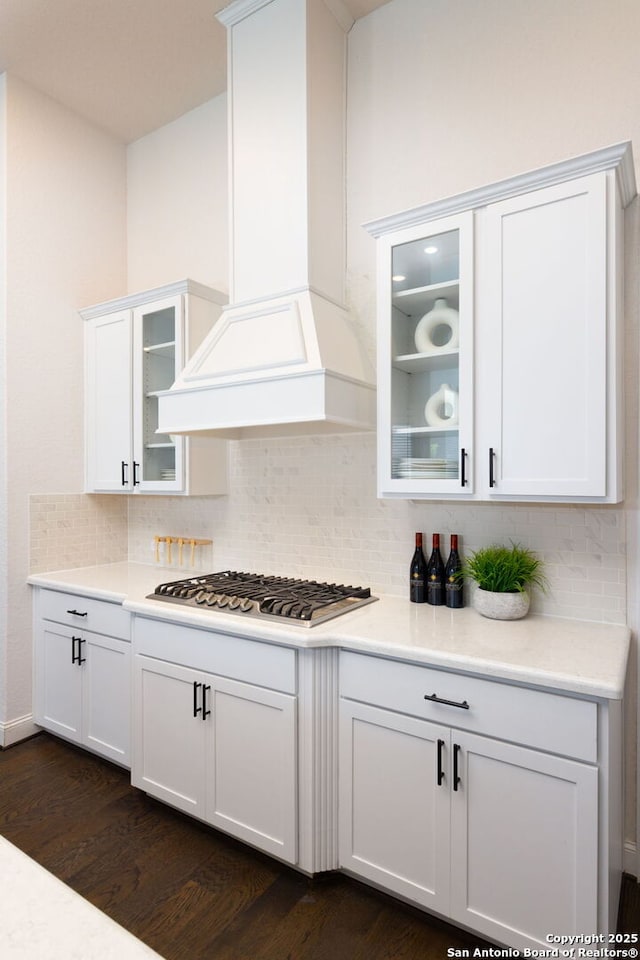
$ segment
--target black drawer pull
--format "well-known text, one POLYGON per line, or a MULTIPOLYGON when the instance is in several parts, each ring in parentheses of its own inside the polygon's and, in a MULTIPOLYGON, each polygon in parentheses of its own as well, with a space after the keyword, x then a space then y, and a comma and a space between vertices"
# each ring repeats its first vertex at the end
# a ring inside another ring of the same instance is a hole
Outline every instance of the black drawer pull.
POLYGON ((443 749, 445 745, 445 741, 441 739, 438 739, 437 744, 437 784, 438 786, 442 785, 444 778, 444 773, 442 759, 443 761, 443 749))
POLYGON ((128 471, 129 464, 125 461, 121 461, 121 484, 123 487, 127 485, 128 481, 125 471, 128 471))
POLYGON ((211 710, 207 708, 207 691, 211 691, 211 686, 203 684, 202 691, 202 719, 205 720, 211 714, 211 710))
POLYGON ((471 708, 466 700, 459 702, 438 697, 434 692, 432 695, 425 695, 423 699, 442 704, 452 706, 467 710, 471 708))
POLYGON ((453 749, 453 790, 456 791, 458 790, 458 785, 461 781, 458 770, 458 759, 461 748, 459 744, 454 744, 453 749))
POLYGON ((72 643, 72 664, 80 663, 84 662, 81 658, 81 649, 82 637, 77 637, 72 635, 71 639, 72 643), (78 648, 76 653, 76 643, 78 643, 78 648))
POLYGON ((81 612, 75 609, 68 609, 66 612, 69 614, 81 617, 87 617, 88 613, 87 611, 83 612, 81 612))
POLYGON ((82 657, 82 644, 87 642, 82 638, 78 638, 78 650, 77 663, 80 665, 86 662, 86 658, 82 657))
POLYGON ((198 714, 202 711, 202 707, 198 707, 198 690, 202 685, 201 683, 193 681, 193 717, 196 718, 198 714))

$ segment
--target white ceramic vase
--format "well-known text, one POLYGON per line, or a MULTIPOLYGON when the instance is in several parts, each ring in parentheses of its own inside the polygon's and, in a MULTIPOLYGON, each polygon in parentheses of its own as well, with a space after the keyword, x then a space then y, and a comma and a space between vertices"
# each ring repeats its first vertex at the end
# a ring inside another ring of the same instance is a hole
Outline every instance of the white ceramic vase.
POLYGON ((529 611, 530 599, 529 593, 525 591, 521 592, 506 593, 492 592, 479 588, 474 592, 473 606, 482 616, 493 619, 504 620, 512 620, 524 618, 529 611))
POLYGON ((458 425, 458 404, 459 398, 458 393, 445 383, 429 398, 425 406, 424 415, 427 425, 434 427, 452 427, 458 425))
POLYGON ((449 307, 445 298, 440 298, 435 301, 434 307, 420 319, 416 327, 414 338, 417 352, 427 354, 435 354, 450 351, 459 347, 459 313, 453 308, 449 307), (443 343, 439 343, 435 340, 442 338, 437 334, 443 328, 448 329, 448 335, 443 343))

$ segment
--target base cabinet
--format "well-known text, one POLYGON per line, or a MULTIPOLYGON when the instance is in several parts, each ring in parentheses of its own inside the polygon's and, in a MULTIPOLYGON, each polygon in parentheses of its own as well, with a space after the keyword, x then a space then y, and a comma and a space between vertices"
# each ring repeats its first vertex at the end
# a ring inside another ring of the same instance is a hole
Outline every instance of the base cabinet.
POLYGON ((608 837, 599 820, 599 796, 607 796, 606 773, 593 761, 596 737, 596 704, 564 697, 355 654, 343 653, 341 669, 339 777, 340 867, 479 933, 487 939, 519 949, 548 947, 548 933, 574 934, 615 929, 615 915, 609 915, 605 893, 608 837), (576 756, 557 755, 552 733, 546 735, 544 714, 554 710, 569 735, 562 747, 576 756), (503 740, 494 732, 503 724, 503 740), (404 699, 406 714, 397 709, 404 699), (520 736, 522 743, 507 742, 520 736))
MULTIPOLYGON (((90 631, 81 625, 86 617, 92 616, 92 625, 100 629, 100 605, 106 609, 104 628, 113 627, 112 605, 49 591, 42 591, 41 615, 35 620, 35 721, 46 729, 124 766, 130 766, 130 644, 127 640, 90 631), (78 621, 77 627, 47 619, 51 615, 78 621), (59 611, 52 609, 63 601, 59 611)), ((119 606, 117 616, 128 622, 128 617, 119 606)))
POLYGON ((134 665, 135 740, 132 784, 164 801, 288 862, 297 862, 296 699, 291 695, 145 656, 136 655, 134 665))

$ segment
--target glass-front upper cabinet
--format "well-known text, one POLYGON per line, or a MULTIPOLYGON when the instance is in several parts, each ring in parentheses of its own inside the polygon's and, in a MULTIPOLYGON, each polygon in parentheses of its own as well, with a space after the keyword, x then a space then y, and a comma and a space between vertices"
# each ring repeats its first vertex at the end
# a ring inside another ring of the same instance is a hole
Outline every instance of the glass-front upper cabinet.
POLYGON ((141 475, 136 479, 142 490, 161 486, 163 490, 182 489, 182 442, 167 435, 157 433, 158 425, 158 392, 170 388, 183 364, 182 351, 182 297, 174 297, 137 308, 134 317, 134 336, 139 339, 138 349, 134 351, 140 364, 139 377, 136 401, 140 404, 141 431, 138 436, 138 448, 135 452, 134 460, 141 475))
POLYGON ((404 496, 469 494, 473 491, 471 470, 473 346, 473 213, 469 213, 407 228, 382 237, 379 244, 378 393, 378 482, 380 496, 404 496))

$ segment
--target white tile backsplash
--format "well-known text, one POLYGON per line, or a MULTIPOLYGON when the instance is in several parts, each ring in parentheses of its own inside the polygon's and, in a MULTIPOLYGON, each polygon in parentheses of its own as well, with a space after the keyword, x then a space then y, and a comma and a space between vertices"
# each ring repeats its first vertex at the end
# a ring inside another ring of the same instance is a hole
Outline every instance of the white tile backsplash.
POLYGON ((425 502, 376 499, 374 435, 348 435, 328 437, 235 441, 230 443, 230 495, 223 498, 129 497, 129 559, 153 563, 153 536, 162 535, 212 538, 213 546, 198 553, 195 565, 202 569, 245 569, 368 585, 375 591, 404 595, 415 530, 423 530, 429 544, 431 532, 441 532, 444 554, 451 531, 460 534, 463 554, 492 542, 516 540, 536 550, 546 562, 549 592, 533 596, 533 612, 618 623, 626 620, 625 512, 622 506, 425 502))
MULTIPOLYGON (((375 472, 375 438, 371 435, 346 435, 330 437, 235 441, 230 443, 230 494, 225 497, 171 497, 59 494, 31 496, 31 573, 123 560, 154 563, 156 535, 211 540, 213 545, 196 547, 194 567, 201 570, 242 569, 372 586, 373 591, 405 595, 415 530, 422 530, 428 547, 432 532, 440 532, 443 555, 448 551, 450 532, 460 534, 462 555, 492 542, 518 541, 536 550, 545 562, 550 589, 532 597, 532 612, 617 623, 626 622, 626 557, 625 512, 622 506, 545 505, 431 501, 377 500, 375 472)), ((183 568, 190 567, 191 549, 188 543, 183 547, 183 568)), ((179 551, 173 544, 171 565, 178 569, 179 551)), ((167 565, 166 546, 160 545, 160 560, 167 565)))

